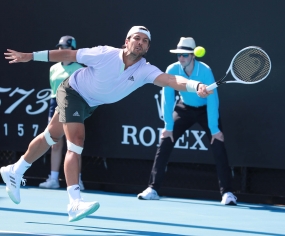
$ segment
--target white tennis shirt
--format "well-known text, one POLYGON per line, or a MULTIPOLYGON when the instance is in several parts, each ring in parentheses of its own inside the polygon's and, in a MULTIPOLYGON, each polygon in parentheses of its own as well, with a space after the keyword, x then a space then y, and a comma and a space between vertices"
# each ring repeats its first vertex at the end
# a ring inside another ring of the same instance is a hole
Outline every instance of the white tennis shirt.
POLYGON ((124 98, 138 88, 147 83, 153 83, 157 76, 163 73, 160 69, 146 62, 145 58, 143 58, 125 70, 124 71, 125 65, 123 61, 123 49, 120 49, 108 46, 98 46, 98 47, 79 49, 76 56, 77 62, 78 62, 87 66, 78 70, 71 75, 69 81, 70 86, 82 96, 83 98, 91 107, 116 102, 124 98))

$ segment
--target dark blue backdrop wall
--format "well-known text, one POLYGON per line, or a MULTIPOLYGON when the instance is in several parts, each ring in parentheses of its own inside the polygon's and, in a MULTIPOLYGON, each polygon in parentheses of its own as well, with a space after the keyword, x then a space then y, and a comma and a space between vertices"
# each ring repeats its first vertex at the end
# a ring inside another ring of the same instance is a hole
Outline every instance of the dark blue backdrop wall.
MULTIPOLYGON (((220 98, 220 110, 231 166, 263 167, 285 169, 283 135, 285 129, 284 116, 283 88, 285 84, 283 77, 283 60, 285 36, 283 23, 285 19, 283 11, 285 4, 282 0, 253 1, 201 0, 147 0, 143 1, 125 0, 121 1, 113 0, 61 0, 27 1, 13 0, 0 2, 1 20, 1 34, 0 43, 3 53, 9 48, 25 52, 29 52, 48 49, 53 49, 62 35, 71 35, 75 37, 79 48, 106 45, 122 47, 128 30, 134 25, 144 25, 150 29, 152 36, 151 48, 147 57, 148 61, 163 70, 177 59, 168 50, 175 48, 180 38, 190 36, 194 37, 196 44, 206 47, 207 53, 201 60, 210 66, 217 80, 224 75, 234 54, 244 47, 252 45, 260 46, 270 55, 272 62, 272 71, 268 78, 259 84, 251 85, 232 84, 221 86, 218 90, 220 98)), ((118 103, 100 106, 86 122, 86 139, 84 155, 136 159, 153 159, 163 124, 160 115, 160 88, 152 85, 146 85, 118 103)), ((34 62, 9 65, 2 55, 1 63, 0 104, 0 150, 25 151, 32 138, 44 130, 47 123, 49 87, 49 68, 53 63, 34 62)), ((199 126, 194 126, 177 142, 171 160, 179 162, 213 163, 209 144, 199 126)))

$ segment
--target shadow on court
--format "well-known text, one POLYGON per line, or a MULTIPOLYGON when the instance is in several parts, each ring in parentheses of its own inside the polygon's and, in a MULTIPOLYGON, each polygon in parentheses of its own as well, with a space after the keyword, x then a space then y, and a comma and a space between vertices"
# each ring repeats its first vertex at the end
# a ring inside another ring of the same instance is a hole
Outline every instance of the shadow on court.
MULTIPOLYGON (((233 205, 223 206, 226 207, 230 207, 244 209, 256 210, 261 211, 265 211, 276 212, 285 213, 285 206, 284 208, 280 208, 280 206, 262 205, 258 205, 254 206, 250 205, 250 206, 245 203, 238 202, 238 205, 234 206, 233 205)), ((221 207, 221 204, 219 203, 208 203, 205 201, 201 202, 197 202, 199 200, 195 200, 196 202, 182 201, 178 200, 164 199, 163 198, 158 201, 162 201, 175 203, 179 203, 191 205, 201 205, 206 206, 204 205, 213 206, 221 207)))
MULTIPOLYGON (((157 225, 177 227, 210 230, 214 231, 233 232, 237 233, 250 234, 274 236, 284 236, 284 234, 275 234, 263 232, 244 230, 231 229, 216 227, 199 226, 193 225, 172 223, 158 222, 144 220, 124 219, 114 217, 92 216, 85 217, 87 218, 107 221, 114 221, 128 223, 137 223, 153 225, 157 225)), ((125 233, 128 235, 151 235, 155 236, 162 235, 169 236, 184 235, 182 234, 160 233, 151 232, 147 231, 121 229, 111 228, 107 228, 88 226, 89 227, 83 226, 77 226, 65 224, 46 223, 40 222, 24 222, 28 224, 43 225, 49 225, 69 227, 73 227, 73 230, 82 231, 86 231, 91 232, 93 231, 97 233, 109 233, 114 236, 117 232, 121 235, 125 233)), ((0 207, 0 211, 6 211, 31 214, 38 214, 42 215, 44 214, 48 215, 61 216, 67 216, 67 213, 51 212, 33 210, 13 209, 0 207)), ((245 206, 244 208, 256 210, 269 210, 275 212, 285 212, 285 210, 281 209, 276 209, 273 207, 268 206, 252 207, 245 206)), ((1 235, 22 235, 20 234, 0 234, 1 235)), ((182 201, 182 203, 188 203, 183 201, 182 201)), ((233 207, 238 207, 237 205, 233 207)))
MULTIPOLYGON (((31 222, 27 222, 25 223, 37 224, 52 225, 70 227, 74 228, 73 230, 79 231, 83 231, 92 232, 96 233, 96 235, 99 233, 103 233, 107 235, 109 234, 114 236, 117 235, 131 235, 150 236, 157 236, 161 235, 166 236, 191 236, 191 235, 167 233, 156 232, 137 230, 122 229, 110 228, 97 227, 89 226, 76 226, 72 225, 47 223, 31 222)), ((79 234, 76 235, 80 235, 80 232, 79 234)))
MULTIPOLYGON (((63 224, 46 223, 34 222, 27 222, 25 223, 31 224, 52 225, 69 227, 73 227, 75 229, 73 230, 81 231, 85 231, 97 233, 103 233, 107 234, 110 233, 110 235, 117 235, 114 233, 119 233, 119 235, 124 235, 124 232, 126 235, 130 235, 153 236, 157 236, 161 235, 168 236, 190 236, 192 235, 165 233, 161 233, 137 230, 119 229, 111 228, 107 228, 88 226, 82 226, 76 225, 78 226, 63 224)), ((106 220, 115 220, 133 222, 139 223, 156 224, 164 224, 168 226, 183 227, 212 230, 240 233, 247 234, 263 235, 272 236, 284 236, 284 234, 274 234, 270 233, 253 231, 243 230, 235 230, 222 228, 208 227, 202 226, 204 227, 191 225, 175 224, 168 223, 166 224, 162 222, 139 221, 135 220, 113 218, 111 217, 91 217, 94 218, 98 218, 106 220)))

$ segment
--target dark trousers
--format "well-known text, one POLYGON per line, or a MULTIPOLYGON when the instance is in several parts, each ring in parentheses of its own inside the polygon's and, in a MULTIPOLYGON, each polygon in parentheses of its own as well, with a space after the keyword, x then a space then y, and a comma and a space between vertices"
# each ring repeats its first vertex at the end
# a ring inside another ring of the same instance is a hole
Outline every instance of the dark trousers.
MULTIPOLYGON (((174 119, 174 123, 173 134, 174 142, 172 142, 170 138, 165 138, 160 140, 160 145, 157 150, 150 177, 148 186, 158 191, 162 184, 165 173, 165 169, 167 164, 169 160, 170 155, 176 142, 184 133, 189 128, 196 123, 199 123, 207 135, 209 140, 211 140, 212 136, 208 127, 207 109, 206 106, 198 108, 188 106, 179 101, 175 107, 173 115, 174 119)), ((224 142, 215 139, 211 147, 215 161, 220 189, 220 192, 222 195, 226 192, 232 192, 231 184, 232 178, 225 147, 224 142)), ((220 127, 220 121, 219 124, 220 127)))

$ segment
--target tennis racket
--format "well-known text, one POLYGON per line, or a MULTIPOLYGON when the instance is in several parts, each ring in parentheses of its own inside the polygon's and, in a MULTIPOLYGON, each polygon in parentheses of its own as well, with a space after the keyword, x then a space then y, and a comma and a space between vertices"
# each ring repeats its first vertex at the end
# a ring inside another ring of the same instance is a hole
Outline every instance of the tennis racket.
POLYGON ((206 87, 207 91, 212 90, 216 88, 222 84, 229 83, 233 83, 252 84, 260 82, 266 78, 269 74, 271 69, 271 61, 269 57, 266 52, 259 47, 255 46, 250 46, 241 50, 234 56, 228 69, 224 77, 218 81, 206 87), (224 81, 229 72, 231 72, 232 76, 235 80, 228 81, 224 81))

